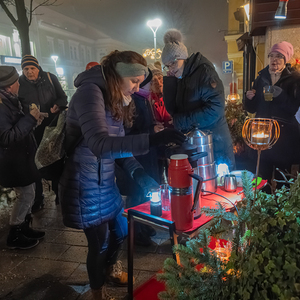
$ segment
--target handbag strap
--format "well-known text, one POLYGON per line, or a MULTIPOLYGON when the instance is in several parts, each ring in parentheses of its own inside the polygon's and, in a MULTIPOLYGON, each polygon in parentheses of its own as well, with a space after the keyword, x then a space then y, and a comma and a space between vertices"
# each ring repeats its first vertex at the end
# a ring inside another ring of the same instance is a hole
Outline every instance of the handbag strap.
POLYGON ((55 89, 54 84, 53 83, 49 72, 47 72, 47 75, 50 82, 53 88, 55 89))

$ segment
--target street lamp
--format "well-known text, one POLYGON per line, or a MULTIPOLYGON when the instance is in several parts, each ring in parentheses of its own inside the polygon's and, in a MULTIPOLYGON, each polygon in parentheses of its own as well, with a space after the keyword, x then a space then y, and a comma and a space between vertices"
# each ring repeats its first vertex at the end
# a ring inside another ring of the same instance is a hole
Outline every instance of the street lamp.
POLYGON ((156 43, 156 33, 158 29, 161 25, 162 23, 160 19, 156 19, 152 20, 149 20, 147 23, 148 27, 149 26, 152 31, 154 35, 154 45, 155 61, 156 59, 156 50, 157 52, 156 43))
POLYGON ((56 63, 58 59, 58 56, 56 55, 52 55, 51 58, 54 62, 55 64, 55 73, 57 73, 56 68, 56 63))

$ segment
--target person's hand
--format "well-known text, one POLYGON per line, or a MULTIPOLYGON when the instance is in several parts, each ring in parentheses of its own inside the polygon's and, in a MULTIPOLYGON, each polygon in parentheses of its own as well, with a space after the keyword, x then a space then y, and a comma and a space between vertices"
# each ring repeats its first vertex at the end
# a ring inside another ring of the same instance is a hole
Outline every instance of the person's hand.
POLYGON ((154 126, 154 132, 156 133, 161 131, 164 130, 164 126, 160 123, 154 126))
POLYGON ((51 113, 55 114, 53 113, 58 113, 60 110, 59 105, 58 107, 55 103, 54 106, 51 108, 50 109, 51 113))
POLYGON ((38 127, 42 122, 44 119, 45 118, 49 117, 48 116, 48 113, 44 113, 40 112, 39 119, 38 118, 37 123, 38 127))
POLYGON ((246 92, 246 97, 250 100, 252 100, 256 93, 256 90, 253 89, 246 92))
POLYGON ((145 197, 151 189, 157 189, 159 188, 159 184, 151 177, 141 168, 139 168, 135 170, 132 176, 135 181, 144 191, 145 197))
POLYGON ((157 133, 149 135, 149 143, 150 147, 165 145, 172 143, 176 144, 181 145, 185 142, 186 138, 184 134, 179 131, 175 129, 169 128, 167 128, 157 133))

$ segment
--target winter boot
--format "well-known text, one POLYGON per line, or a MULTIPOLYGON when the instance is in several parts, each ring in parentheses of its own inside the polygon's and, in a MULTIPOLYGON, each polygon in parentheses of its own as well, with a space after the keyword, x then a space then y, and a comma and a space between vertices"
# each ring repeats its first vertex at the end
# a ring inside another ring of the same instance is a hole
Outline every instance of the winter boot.
MULTIPOLYGON (((107 272, 106 282, 110 284, 110 285, 123 286, 127 286, 128 284, 128 273, 122 271, 122 263, 121 261, 117 261, 115 264, 108 267, 107 272)), ((134 283, 134 278, 133 281, 134 283)))
POLYGON ((35 247, 40 242, 36 239, 30 239, 25 236, 22 232, 23 223, 19 225, 11 226, 9 234, 7 238, 7 247, 10 249, 29 249, 35 247))
POLYGON ((45 236, 45 232, 44 231, 40 231, 32 229, 30 226, 31 224, 32 226, 32 219, 31 214, 27 214, 25 218, 25 221, 22 225, 22 234, 28 238, 31 239, 41 239, 45 236))

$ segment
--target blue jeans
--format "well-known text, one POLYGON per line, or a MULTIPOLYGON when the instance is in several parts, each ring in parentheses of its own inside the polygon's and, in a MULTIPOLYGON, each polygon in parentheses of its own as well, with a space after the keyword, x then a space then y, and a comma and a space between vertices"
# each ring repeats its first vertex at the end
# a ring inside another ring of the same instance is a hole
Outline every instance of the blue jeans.
POLYGON ((116 263, 117 258, 120 247, 124 239, 127 237, 128 231, 127 219, 122 216, 123 210, 116 216, 116 218, 110 221, 91 228, 84 229, 84 232, 87 238, 88 242, 87 269, 90 283, 91 289, 100 289, 105 282, 106 272, 107 268, 112 265, 116 263))

